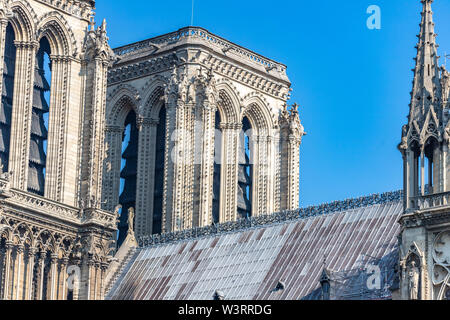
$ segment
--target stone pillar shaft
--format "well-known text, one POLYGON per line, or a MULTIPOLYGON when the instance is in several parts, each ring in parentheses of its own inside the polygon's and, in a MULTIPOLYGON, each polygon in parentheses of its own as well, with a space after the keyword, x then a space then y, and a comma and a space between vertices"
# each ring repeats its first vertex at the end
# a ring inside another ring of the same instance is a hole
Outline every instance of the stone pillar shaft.
POLYGON ((27 300, 32 300, 33 298, 33 274, 34 270, 35 252, 36 252, 34 248, 30 248, 30 249, 28 253, 28 264, 27 277, 26 294, 25 296, 27 300))
POLYGON ((3 64, 5 54, 6 40, 6 30, 8 23, 8 19, 4 18, 1 18, 0 21, 0 72, 0 97, 2 96, 3 82, 4 62, 3 64))
POLYGON ((5 261, 5 265, 4 286, 3 297, 4 301, 9 299, 10 285, 10 280, 11 260, 11 255, 13 247, 12 243, 8 241, 6 244, 5 261))
POLYGON ((151 235, 153 228, 153 199, 154 189, 155 155, 154 151, 156 136, 156 129, 158 122, 150 119, 142 119, 142 123, 139 124, 138 162, 137 172, 140 172, 137 179, 136 202, 136 207, 135 230, 136 236, 151 235))
POLYGON ((12 179, 12 187, 26 190, 28 181, 28 160, 30 140, 31 117, 34 81, 35 59, 36 53, 38 46, 38 42, 26 42, 16 41, 16 70, 14 84, 14 91, 12 116, 11 135, 15 139, 11 139, 10 150, 9 169, 14 173, 12 179))
POLYGON ((238 158, 239 136, 242 125, 240 124, 224 124, 221 126, 222 130, 222 140, 224 145, 222 149, 223 150, 222 157, 221 188, 220 221, 221 223, 231 221, 235 221, 237 218, 237 196, 238 174, 238 158))
POLYGON ((16 251, 17 249, 16 262, 15 273, 17 274, 16 281, 15 290, 14 295, 13 295, 15 300, 20 300, 20 296, 21 292, 24 288, 21 282, 23 281, 21 272, 22 274, 23 265, 22 267, 23 259, 23 255, 24 249, 23 245, 18 245, 16 251))
POLYGON ((214 143, 215 121, 215 113, 216 107, 209 106, 209 103, 205 101, 203 106, 200 106, 201 119, 202 127, 199 134, 194 135, 201 140, 195 145, 199 147, 199 150, 193 150, 196 155, 201 149, 201 171, 199 183, 199 195, 200 195, 198 212, 199 210, 198 221, 195 226, 202 227, 207 226, 212 224, 212 212, 213 196, 212 192, 213 188, 214 168, 214 143))

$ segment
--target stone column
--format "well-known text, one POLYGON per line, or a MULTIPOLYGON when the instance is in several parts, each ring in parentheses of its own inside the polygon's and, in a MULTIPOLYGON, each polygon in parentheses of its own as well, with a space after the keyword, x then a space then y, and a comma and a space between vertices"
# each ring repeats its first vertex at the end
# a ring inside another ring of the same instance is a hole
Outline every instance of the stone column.
POLYGON ((92 293, 92 299, 90 300, 97 300, 98 288, 98 282, 99 264, 97 263, 96 262, 93 266, 92 285, 93 286, 92 293))
POLYGON ((203 106, 199 106, 200 117, 202 127, 197 129, 199 134, 194 135, 199 141, 195 145, 198 150, 194 150, 194 154, 198 156, 195 162, 197 165, 198 159, 200 166, 199 194, 198 221, 194 222, 194 226, 202 227, 207 226, 212 224, 213 185, 214 171, 214 149, 215 119, 216 105, 211 105, 208 101, 204 101, 203 106))
POLYGON ((60 273, 59 280, 60 284, 59 285, 60 291, 58 297, 59 300, 67 300, 67 266, 69 261, 70 260, 66 257, 61 260, 60 267, 60 273))
POLYGON ((20 296, 21 292, 24 288, 21 282, 23 282, 22 275, 23 265, 22 267, 23 259, 24 246, 21 244, 17 246, 16 251, 17 249, 16 262, 17 273, 16 282, 16 287, 14 296, 14 300, 20 300, 20 296))
POLYGON ((234 221, 237 219, 237 196, 238 174, 238 159, 239 135, 242 128, 242 124, 221 124, 222 134, 222 140, 224 144, 222 161, 221 182, 221 204, 220 221, 221 223, 225 222, 234 221))
POLYGON ((273 169, 274 167, 273 186, 274 191, 273 193, 274 201, 273 205, 274 207, 273 212, 277 212, 281 211, 281 205, 280 201, 281 195, 281 189, 280 191, 281 183, 280 179, 281 173, 281 160, 282 162, 281 155, 282 153, 280 140, 280 134, 278 130, 273 139, 273 151, 274 149, 273 156, 274 162, 273 169))
POLYGON ((266 186, 267 193, 266 197, 267 207, 267 213, 271 214, 275 212, 275 198, 276 170, 275 148, 274 141, 274 137, 270 134, 265 138, 267 139, 266 143, 267 157, 268 161, 266 170, 267 174, 267 188, 266 186))
POLYGON ((91 259, 89 259, 87 263, 87 274, 86 285, 87 283, 86 290, 86 295, 85 299, 88 300, 93 300, 92 296, 94 295, 92 294, 93 288, 93 279, 94 277, 93 272, 95 264, 93 260, 91 259))
POLYGON ((101 268, 100 279, 100 300, 104 300, 105 298, 105 278, 106 272, 109 266, 108 263, 106 263, 102 262, 100 268, 101 268))
POLYGON ((28 181, 28 159, 30 144, 31 119, 34 79, 34 75, 36 54, 39 44, 37 41, 27 42, 19 41, 15 41, 16 49, 16 70, 14 84, 14 90, 12 118, 11 135, 15 139, 11 139, 10 150, 9 169, 14 173, 12 179, 12 187, 26 190, 28 181))
POLYGON ((103 178, 103 190, 102 201, 104 204, 104 209, 108 210, 112 212, 119 203, 120 179, 121 157, 122 136, 124 129, 123 127, 115 126, 107 126, 105 132, 106 137, 105 156, 106 156, 105 161, 103 178))
MULTIPOLYGON (((81 284, 82 278, 81 280, 82 275, 81 271, 80 273, 79 278, 75 279, 73 291, 73 300, 79 300, 81 294, 80 291, 81 284)), ((82 263, 81 259, 75 259, 74 262, 79 268, 80 272, 82 269, 82 263)))
POLYGON ((421 183, 420 181, 421 189, 421 195, 424 196, 425 194, 425 162, 424 151, 423 147, 421 147, 420 162, 420 177, 421 183))
POLYGON ((288 178, 289 188, 288 186, 289 194, 289 198, 287 202, 288 206, 287 210, 293 210, 299 208, 299 168, 300 164, 299 157, 299 151, 301 142, 301 138, 299 138, 293 135, 289 135, 289 150, 288 155, 289 163, 288 174, 289 172, 288 178))
POLYGON ((85 68, 87 73, 84 115, 83 134, 82 166, 81 177, 81 199, 95 199, 100 200, 102 196, 103 169, 105 157, 105 118, 105 114, 107 79, 107 72, 109 60, 101 56, 96 56, 87 63, 85 68))
MULTIPOLYGON (((64 189, 68 187, 64 185, 64 179, 68 179, 73 186, 76 182, 68 178, 74 175, 65 174, 66 166, 68 159, 76 158, 76 152, 74 155, 72 145, 79 142, 76 140, 69 140, 78 135, 78 125, 74 128, 73 123, 78 123, 78 119, 73 117, 73 113, 70 120, 74 122, 69 124, 69 117, 71 104, 68 100, 68 96, 71 89, 71 58, 59 56, 51 55, 52 71, 50 102, 49 114, 47 158, 45 184, 45 197, 57 201, 69 204, 74 205, 74 198, 68 199, 64 197, 64 189)), ((69 168, 73 172, 73 166, 69 168)))
POLYGON ((407 150, 402 150, 403 166, 403 180, 404 200, 403 198, 404 205, 404 209, 405 211, 411 207, 411 203, 410 199, 411 195, 411 189, 410 182, 411 178, 410 171, 411 170, 410 163, 410 155, 411 151, 407 150))
MULTIPOLYGON (((183 125, 177 128, 181 138, 180 148, 178 150, 178 154, 180 157, 177 162, 177 167, 179 171, 178 179, 183 182, 177 185, 178 198, 179 209, 175 220, 176 222, 174 231, 178 231, 193 228, 194 226, 194 186, 195 182, 194 176, 195 162, 194 148, 195 144, 195 105, 192 103, 184 104, 182 122, 183 120, 183 125)), ((195 214, 198 215, 198 210, 195 214)))
POLYGON ((444 142, 443 146, 443 150, 441 163, 442 171, 441 192, 448 192, 450 189, 450 188, 447 187, 447 166, 448 148, 448 144, 444 142))
POLYGON ((6 43, 6 30, 8 23, 8 19, 4 16, 3 15, 0 19, 0 70, 0 97, 1 97, 3 86, 3 79, 4 63, 4 59, 6 43))
POLYGON ((139 135, 138 152, 138 161, 137 170, 138 174, 137 181, 136 204, 135 233, 137 237, 152 234, 153 226, 153 205, 155 162, 155 146, 157 121, 150 119, 139 119, 138 122, 139 135))
POLYGON ((269 150, 269 139, 266 132, 265 132, 257 136, 253 136, 252 138, 254 146, 252 153, 256 155, 253 158, 253 174, 252 178, 254 186, 253 187, 253 193, 252 198, 253 202, 252 207, 252 215, 254 216, 265 215, 269 213, 268 199, 268 195, 270 195, 269 180, 269 159, 270 155, 269 150))
POLYGON ((40 251, 39 253, 39 257, 37 263, 37 270, 35 282, 36 282, 36 293, 37 291, 36 298, 38 300, 43 300, 43 289, 44 273, 44 269, 45 265, 44 264, 46 256, 46 252, 44 251, 40 251))
POLYGON ((51 257, 50 277, 50 282, 49 286, 50 290, 50 300, 56 300, 57 298, 57 284, 58 280, 57 273, 57 264, 58 258, 57 254, 52 254, 51 257))
POLYGON ((13 247, 13 242, 8 240, 6 243, 5 250, 5 264, 4 283, 3 300, 8 300, 9 298, 10 287, 11 287, 10 281, 11 261, 11 255, 13 247))
POLYGON ((28 252, 28 263, 26 291, 25 299, 29 300, 33 300, 33 280, 34 266, 36 250, 35 248, 30 248, 28 252))
POLYGON ((191 141, 188 134, 191 129, 188 125, 191 111, 191 107, 184 104, 182 100, 171 96, 165 100, 167 107, 166 130, 167 134, 166 136, 164 186, 162 226, 162 233, 171 232, 188 228, 192 225, 188 218, 190 214, 189 207, 190 200, 189 195, 191 188, 186 183, 186 172, 189 167, 189 150, 192 149, 190 145, 191 141))

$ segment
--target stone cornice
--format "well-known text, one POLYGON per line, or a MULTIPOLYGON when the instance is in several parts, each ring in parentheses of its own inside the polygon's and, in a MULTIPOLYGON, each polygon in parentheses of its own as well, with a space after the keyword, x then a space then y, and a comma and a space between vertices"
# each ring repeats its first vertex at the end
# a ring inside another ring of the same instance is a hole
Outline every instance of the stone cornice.
POLYGON ((93 13, 94 8, 95 9, 95 0, 61 0, 57 1, 51 0, 37 0, 35 1, 40 2, 66 14, 72 15, 76 17, 80 18, 88 22, 93 13))
MULTIPOLYGON (((83 210, 56 202, 24 191, 14 189, 10 189, 0 195, 1 201, 5 204, 16 208, 20 208, 21 211, 26 210, 36 215, 51 218, 80 227, 94 224, 100 227, 107 225, 111 230, 115 230, 114 222, 116 217, 112 213, 97 209, 87 209, 83 210)), ((0 188, 6 188, 7 184, 6 180, 0 179, 0 188)))
POLYGON ((288 100, 290 83, 286 73, 286 66, 269 59, 265 58, 214 35, 201 28, 184 28, 174 33, 146 40, 126 46, 118 48, 114 51, 119 60, 110 68, 108 80, 110 86, 119 82, 143 77, 170 70, 173 65, 196 64, 212 70, 216 73, 279 99, 288 100), (198 36, 206 33, 208 37, 198 36), (221 39, 214 42, 210 39, 221 39))
MULTIPOLYGON (((223 77, 231 79, 244 85, 278 99, 285 101, 289 98, 289 90, 290 82, 281 83, 270 80, 268 77, 260 75, 228 62, 209 56, 211 62, 206 63, 196 63, 207 69, 211 67, 214 72, 223 77)), ((108 86, 114 85, 128 81, 142 78, 165 72, 170 72, 174 64, 180 67, 193 63, 180 63, 178 57, 173 53, 166 54, 168 55, 153 58, 133 63, 113 66, 108 72, 108 86)))
POLYGON ((219 52, 226 57, 230 56, 233 59, 241 61, 251 66, 257 66, 261 67, 268 73, 276 74, 278 72, 287 79, 286 74, 286 67, 285 65, 265 57, 216 35, 201 27, 185 27, 174 32, 163 35, 113 49, 116 55, 123 59, 145 52, 153 53, 157 51, 161 52, 167 49, 171 49, 182 44, 202 44, 219 52))

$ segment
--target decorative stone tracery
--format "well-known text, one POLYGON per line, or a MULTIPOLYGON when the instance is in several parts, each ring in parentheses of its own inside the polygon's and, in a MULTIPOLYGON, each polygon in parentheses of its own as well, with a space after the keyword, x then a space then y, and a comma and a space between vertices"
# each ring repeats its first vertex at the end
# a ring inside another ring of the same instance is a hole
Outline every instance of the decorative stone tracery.
MULTIPOLYGON (((287 141, 289 137, 282 140, 279 134, 278 123, 289 89, 284 77, 277 78, 273 70, 285 72, 283 68, 270 68, 265 71, 271 79, 261 80, 264 76, 253 69, 253 64, 244 58, 239 62, 250 67, 246 73, 240 70, 242 77, 220 68, 219 60, 200 50, 185 50, 165 49, 164 36, 114 50, 119 58, 109 71, 109 95, 108 112, 115 110, 114 102, 126 94, 125 89, 142 98, 138 114, 140 126, 140 144, 138 170, 138 181, 144 182, 139 189, 136 212, 136 232, 138 236, 149 235, 154 231, 150 224, 154 215, 151 201, 154 191, 154 170, 155 156, 151 154, 156 140, 159 106, 164 103, 166 113, 165 136, 164 187, 162 218, 162 232, 174 232, 192 228, 209 226, 213 221, 213 203, 217 212, 216 222, 235 221, 238 217, 238 172, 239 138, 242 128, 242 119, 247 116, 254 131, 252 138, 254 166, 252 215, 256 216, 271 213, 277 209, 298 207, 298 172, 299 158, 294 149, 299 148, 303 132, 293 130, 290 160, 285 152, 288 148, 280 149, 280 141, 287 141), (289 188, 289 192, 280 192, 282 167, 294 170, 284 188, 289 188), (216 153, 220 154, 220 175, 216 172, 214 158, 216 153), (216 177, 220 177, 220 194, 213 192, 216 177), (216 150, 216 139, 221 140, 220 153, 216 150), (220 116, 220 123, 216 123, 216 114, 220 116), (215 197, 220 199, 219 204, 214 204, 215 197), (280 81, 278 85, 274 85, 275 78, 280 81), (159 102, 160 96, 164 96, 164 102, 159 102), (249 86, 243 88, 243 81, 249 86), (289 167, 283 163, 289 160, 289 167), (152 128, 147 130, 146 123, 152 128)), ((225 52, 223 67, 228 70, 228 64, 233 65, 236 61, 231 62, 225 52)), ((298 113, 293 112, 293 116, 287 119, 287 123, 297 123, 298 113)), ((192 30, 192 37, 197 39, 196 31, 192 30)))
POLYGON ((103 295, 103 282, 111 257, 111 239, 116 226, 113 214, 100 209, 103 177, 105 110, 107 70, 114 55, 109 47, 105 22, 95 30, 92 16, 93 2, 84 1, 71 4, 67 1, 11 0, 1 0, 0 8, 0 68, 3 67, 6 28, 10 25, 15 34, 16 58, 14 92, 12 103, 11 137, 9 167, 0 177, 0 264, 0 299, 101 299, 103 295), (33 88, 36 54, 39 49, 39 43, 44 37, 50 44, 52 71, 48 143, 44 198, 27 192, 28 167, 33 99, 33 88), (68 271, 77 269, 77 285, 69 288, 68 271))

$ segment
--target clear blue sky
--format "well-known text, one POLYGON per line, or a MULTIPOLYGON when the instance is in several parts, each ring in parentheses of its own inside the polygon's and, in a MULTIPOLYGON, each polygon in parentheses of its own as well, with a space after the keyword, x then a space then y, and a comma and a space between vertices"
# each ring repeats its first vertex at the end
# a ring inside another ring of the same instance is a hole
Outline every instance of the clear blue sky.
MULTIPOLYGON (((414 64, 416 37, 419 31, 421 4, 419 0, 353 0, 339 1, 333 0, 311 1, 261 0, 257 2, 239 0, 217 1, 195 0, 194 24, 268 57, 286 64, 293 89, 291 102, 298 102, 301 106, 300 113, 302 122, 308 134, 304 139, 301 149, 300 205, 304 206, 375 193, 402 189, 402 168, 401 153, 396 149, 401 137, 401 126, 406 123, 414 64), (381 8, 382 18, 382 30, 369 30, 366 26, 366 8, 373 3, 381 8)), ((191 0, 175 1, 131 0, 97 0, 97 24, 106 17, 111 46, 115 47, 173 31, 190 24, 191 16, 191 0)), ((445 50, 450 53, 450 0, 436 0, 433 6, 440 56, 444 55, 445 50)))

